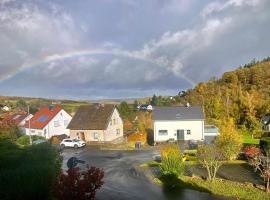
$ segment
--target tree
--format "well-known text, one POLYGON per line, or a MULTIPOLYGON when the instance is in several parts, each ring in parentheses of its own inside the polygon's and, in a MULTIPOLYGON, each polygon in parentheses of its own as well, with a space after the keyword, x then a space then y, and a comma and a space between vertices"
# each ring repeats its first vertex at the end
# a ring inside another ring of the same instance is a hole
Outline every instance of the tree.
POLYGON ((207 145, 198 146, 197 157, 201 165, 205 168, 206 168, 208 175, 208 179, 211 180, 215 179, 217 171, 222 165, 222 153, 219 148, 217 148, 215 144, 211 144, 207 145))
POLYGON ((55 196, 60 200, 71 200, 75 199, 82 200, 94 200, 96 195, 96 191, 101 188, 104 182, 102 180, 104 176, 104 172, 100 169, 95 167, 91 167, 87 166, 86 170, 81 172, 79 168, 72 168, 68 170, 67 169, 67 174, 66 174, 62 172, 59 177, 59 179, 55 188, 55 196))
POLYGON ((16 107, 17 107, 21 110, 22 110, 26 111, 27 109, 27 104, 23 99, 19 99, 16 103, 16 107))
POLYGON ((20 129, 16 126, 12 120, 7 120, 9 121, 2 121, 2 123, 0 125, 0 137, 5 137, 10 139, 14 141, 15 140, 19 137, 21 133, 20 129))
POLYGON ((123 103, 122 101, 118 107, 118 111, 119 109, 120 114, 124 119, 128 119, 131 115, 131 111, 127 103, 128 102, 123 101, 123 103))
POLYGON ((136 111, 139 104, 137 100, 135 100, 133 104, 133 110, 136 111))
POLYGON ((263 177, 265 184, 265 191, 268 192, 269 192, 270 182, 270 153, 268 150, 264 155, 261 151, 261 150, 252 145, 253 146, 247 146, 244 150, 246 156, 248 160, 250 165, 254 167, 256 173, 256 171, 259 171, 261 176, 262 177, 263 177))
POLYGON ((158 104, 158 99, 156 95, 154 94, 151 100, 150 104, 153 106, 157 106, 158 104))
POLYGON ((242 147, 242 139, 241 137, 236 130, 235 127, 234 123, 232 119, 228 119, 228 121, 227 122, 223 122, 220 126, 220 134, 217 138, 215 142, 216 146, 220 149, 220 152, 222 152, 224 159, 228 160, 232 160, 236 158, 240 151, 242 147))

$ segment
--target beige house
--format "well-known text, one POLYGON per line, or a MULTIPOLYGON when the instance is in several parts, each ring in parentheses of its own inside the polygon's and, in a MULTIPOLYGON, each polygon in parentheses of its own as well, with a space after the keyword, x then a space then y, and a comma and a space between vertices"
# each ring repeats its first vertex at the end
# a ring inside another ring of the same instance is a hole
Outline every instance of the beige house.
POLYGON ((112 141, 123 138, 123 122, 117 109, 115 105, 93 104, 94 105, 81 106, 76 113, 69 124, 67 129, 70 129, 70 138, 78 138, 88 142, 107 142, 112 141))

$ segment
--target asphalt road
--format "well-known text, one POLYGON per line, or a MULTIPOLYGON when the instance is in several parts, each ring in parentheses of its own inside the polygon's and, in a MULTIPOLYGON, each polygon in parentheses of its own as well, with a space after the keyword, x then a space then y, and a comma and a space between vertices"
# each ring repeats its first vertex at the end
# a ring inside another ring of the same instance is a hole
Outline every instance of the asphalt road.
POLYGON ((64 161, 63 162, 63 168, 66 169, 66 163, 69 158, 75 156, 79 159, 86 161, 85 165, 81 164, 78 166, 83 169, 86 164, 102 168, 105 172, 104 182, 106 182, 97 193, 97 200, 137 200, 142 199, 153 200, 176 199, 187 200, 206 199, 204 200, 219 199, 225 199, 219 197, 213 196, 207 193, 204 193, 192 190, 184 189, 176 196, 171 196, 167 194, 164 191, 162 187, 152 183, 149 179, 146 172, 139 167, 142 163, 153 160, 153 156, 158 154, 158 150, 154 149, 139 151, 101 151, 93 148, 85 147, 85 148, 76 150, 74 149, 65 149, 63 152, 64 161))

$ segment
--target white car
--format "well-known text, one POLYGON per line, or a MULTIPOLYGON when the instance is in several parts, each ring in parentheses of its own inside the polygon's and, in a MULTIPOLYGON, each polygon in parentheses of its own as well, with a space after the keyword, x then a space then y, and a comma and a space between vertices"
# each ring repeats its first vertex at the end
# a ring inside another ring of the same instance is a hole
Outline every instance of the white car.
POLYGON ((64 139, 60 144, 60 145, 62 148, 67 147, 71 147, 76 148, 85 146, 87 144, 83 141, 78 139, 64 139))

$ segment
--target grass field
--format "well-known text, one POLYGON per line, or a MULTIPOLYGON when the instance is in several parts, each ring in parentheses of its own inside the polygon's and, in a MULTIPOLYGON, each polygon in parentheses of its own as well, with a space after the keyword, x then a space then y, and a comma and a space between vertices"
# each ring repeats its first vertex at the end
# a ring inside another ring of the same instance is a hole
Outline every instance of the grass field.
POLYGON ((246 145, 254 145, 258 146, 260 141, 260 139, 254 138, 251 137, 251 135, 245 134, 243 136, 243 144, 246 145))

